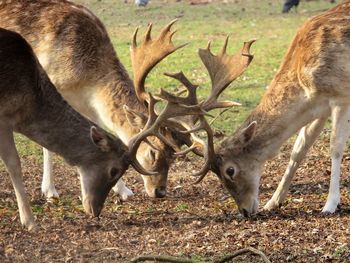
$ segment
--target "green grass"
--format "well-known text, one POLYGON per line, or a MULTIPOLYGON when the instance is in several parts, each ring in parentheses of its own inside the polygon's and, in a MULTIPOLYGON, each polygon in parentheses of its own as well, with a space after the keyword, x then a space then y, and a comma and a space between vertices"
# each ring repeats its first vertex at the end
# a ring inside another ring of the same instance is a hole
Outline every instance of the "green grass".
POLYGON ((176 207, 176 210, 180 212, 181 211, 185 211, 189 209, 189 208, 188 204, 184 203, 180 204, 176 207))
MULTIPOLYGON (((277 70, 285 52, 297 29, 307 18, 320 12, 332 6, 328 1, 320 1, 302 2, 297 13, 293 12, 287 15, 281 15, 281 1, 265 0, 244 0, 228 1, 228 3, 213 3, 206 5, 189 5, 188 1, 170 1, 166 2, 154 0, 145 8, 139 8, 131 3, 125 3, 121 0, 78 0, 77 2, 89 7, 102 21, 106 27, 120 59, 132 76, 129 54, 130 38, 136 27, 140 26, 140 33, 143 33, 148 23, 154 22, 153 36, 159 33, 160 28, 175 18, 179 19, 175 27, 179 30, 174 39, 175 44, 190 43, 186 47, 175 53, 160 63, 150 74, 146 83, 150 90, 156 92, 160 87, 171 91, 180 86, 175 81, 163 76, 163 72, 176 72, 181 70, 195 83, 200 85, 199 95, 203 98, 208 95, 210 87, 210 79, 197 54, 198 48, 205 47, 208 40, 212 40, 212 51, 217 52, 221 46, 226 35, 230 34, 229 53, 235 52, 242 46, 243 42, 254 38, 258 39, 252 49, 255 57, 248 70, 229 87, 222 96, 226 99, 231 99, 242 103, 242 107, 237 107, 227 112, 214 123, 215 128, 221 129, 229 135, 245 119, 253 107, 257 105, 266 88, 277 70)), ((40 148, 21 137, 17 137, 19 154, 41 156, 40 148)))

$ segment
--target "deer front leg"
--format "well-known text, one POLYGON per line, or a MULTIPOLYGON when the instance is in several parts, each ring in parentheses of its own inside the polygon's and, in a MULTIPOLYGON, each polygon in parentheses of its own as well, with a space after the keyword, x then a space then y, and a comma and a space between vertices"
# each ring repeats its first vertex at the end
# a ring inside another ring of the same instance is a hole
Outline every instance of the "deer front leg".
POLYGON ((279 207, 284 201, 287 195, 290 184, 295 173, 301 162, 304 158, 309 149, 313 144, 320 133, 321 132, 327 118, 327 117, 323 118, 317 119, 311 123, 301 129, 295 142, 290 159, 288 166, 278 186, 271 199, 267 203, 264 207, 264 210, 272 210, 279 207))
POLYGON ((47 199, 60 197, 59 196, 54 186, 54 182, 52 170, 52 161, 53 153, 48 150, 45 148, 43 148, 44 167, 42 183, 41 187, 42 195, 46 197, 47 199))
POLYGON ((15 146, 12 130, 8 128, 0 127, 0 141, 1 139, 0 148, 0 156, 4 163, 11 177, 11 180, 14 188, 18 206, 21 221, 22 225, 28 228, 28 230, 35 230, 35 221, 25 192, 25 188, 23 182, 20 160, 15 146))
POLYGON ((125 201, 134 195, 134 193, 127 187, 122 179, 119 179, 117 183, 113 188, 114 192, 119 195, 122 200, 125 201))
POLYGON ((332 108, 332 123, 331 146, 331 160, 332 158, 331 166, 331 177, 328 198, 327 196, 327 201, 322 211, 324 213, 334 213, 336 210, 340 202, 340 170, 341 162, 346 144, 347 138, 349 137, 350 127, 350 108, 345 106, 336 106, 332 108))

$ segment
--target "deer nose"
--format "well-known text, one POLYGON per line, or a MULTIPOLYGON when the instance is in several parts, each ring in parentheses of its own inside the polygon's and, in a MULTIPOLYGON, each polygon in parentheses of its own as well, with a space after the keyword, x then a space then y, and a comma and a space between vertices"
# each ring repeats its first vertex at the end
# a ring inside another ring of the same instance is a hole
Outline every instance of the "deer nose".
POLYGON ((165 187, 159 187, 161 188, 156 188, 155 191, 155 196, 158 198, 164 198, 166 195, 166 191, 165 187))

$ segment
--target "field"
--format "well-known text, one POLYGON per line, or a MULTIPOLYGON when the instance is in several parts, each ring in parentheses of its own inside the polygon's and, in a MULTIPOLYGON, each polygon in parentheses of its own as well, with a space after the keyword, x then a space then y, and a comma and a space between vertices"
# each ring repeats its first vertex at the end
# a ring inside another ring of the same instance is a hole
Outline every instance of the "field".
MULTIPOLYGON (((297 172, 286 203, 279 210, 272 212, 262 212, 250 219, 241 218, 235 204, 212 173, 196 186, 190 173, 200 168, 200 160, 191 157, 177 160, 170 171, 167 197, 163 199, 151 199, 146 196, 140 176, 130 169, 123 178, 136 195, 126 202, 121 202, 115 194, 110 193, 101 216, 99 220, 90 218, 84 214, 79 197, 80 186, 76 171, 57 157, 54 167, 57 188, 60 194, 60 199, 47 202, 41 196, 40 190, 42 170, 42 157, 41 148, 20 135, 16 137, 18 149, 21 155, 25 182, 39 229, 35 234, 23 230, 19 222, 15 195, 6 169, 0 163, 0 262, 127 262, 138 255, 169 255, 190 259, 194 262, 212 262, 249 245, 263 251, 272 262, 350 262, 350 152, 346 152, 342 165, 341 192, 341 210, 333 215, 322 215, 320 211, 326 200, 330 176, 329 142, 330 130, 326 128, 297 172)), ((137 25, 143 31, 150 21, 154 24, 153 34, 157 34, 162 26, 176 18, 180 19, 175 26, 179 31, 174 38, 175 43, 180 44, 190 42, 187 46, 170 56, 155 69, 146 81, 152 92, 162 88, 172 91, 178 88, 178 83, 163 76, 163 72, 176 72, 182 70, 194 82, 201 85, 200 96, 207 96, 210 85, 210 79, 197 54, 197 48, 205 47, 208 40, 212 40, 213 51, 218 51, 222 45, 226 35, 230 34, 229 53, 233 53, 241 47, 243 42, 254 38, 258 39, 252 49, 255 57, 249 69, 225 91, 224 97, 240 102, 242 106, 229 110, 214 123, 215 128, 227 136, 242 122, 249 112, 258 102, 274 75, 298 27, 308 18, 334 6, 328 1, 302 1, 297 11, 281 15, 281 0, 243 0, 211 1, 205 5, 202 1, 153 0, 146 8, 137 8, 131 1, 113 0, 86 0, 77 2, 89 7, 104 23, 120 58, 131 74, 131 63, 129 57, 130 38, 137 25)), ((286 167, 294 138, 283 146, 279 155, 267 163, 262 178, 260 200, 262 206, 271 197, 286 167)), ((238 257, 236 262, 259 262, 260 258, 248 255, 238 257)))

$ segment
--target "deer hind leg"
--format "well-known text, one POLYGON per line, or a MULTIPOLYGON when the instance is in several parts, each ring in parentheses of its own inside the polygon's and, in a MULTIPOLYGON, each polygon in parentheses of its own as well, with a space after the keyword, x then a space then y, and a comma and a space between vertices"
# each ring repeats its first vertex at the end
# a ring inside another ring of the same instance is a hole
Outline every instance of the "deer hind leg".
POLYGON ((23 182, 21 167, 20 159, 17 152, 14 141, 13 134, 12 130, 8 129, 9 128, 0 127, 0 141, 1 139, 0 148, 0 156, 4 163, 10 175, 12 183, 14 188, 18 206, 21 221, 22 225, 28 228, 28 230, 33 230, 35 227, 35 221, 25 192, 25 188, 23 182))
POLYGON ((311 123, 301 129, 295 142, 293 148, 288 166, 278 186, 271 199, 267 203, 264 207, 264 210, 272 210, 279 207, 284 201, 287 195, 289 187, 291 183, 293 177, 302 160, 304 159, 306 154, 315 141, 324 126, 327 117, 323 117, 315 120, 311 123))
POLYGON ((322 211, 324 213, 334 213, 336 210, 340 202, 340 170, 341 162, 345 148, 347 139, 349 137, 350 127, 350 107, 346 106, 336 106, 332 108, 332 130, 330 146, 331 148, 331 177, 328 198, 327 196, 327 201, 322 211))
POLYGON ((44 167, 42 183, 41 187, 42 195, 46 197, 47 199, 52 198, 56 198, 59 196, 55 188, 52 170, 52 161, 53 153, 48 150, 44 148, 43 149, 44 167))
POLYGON ((117 183, 113 188, 114 192, 119 195, 122 200, 125 201, 134 195, 134 193, 127 187, 122 179, 119 179, 117 183))

